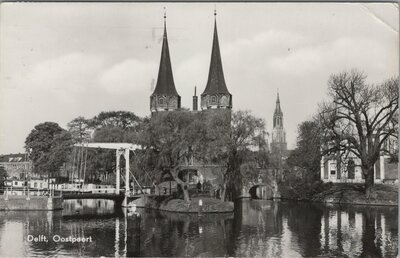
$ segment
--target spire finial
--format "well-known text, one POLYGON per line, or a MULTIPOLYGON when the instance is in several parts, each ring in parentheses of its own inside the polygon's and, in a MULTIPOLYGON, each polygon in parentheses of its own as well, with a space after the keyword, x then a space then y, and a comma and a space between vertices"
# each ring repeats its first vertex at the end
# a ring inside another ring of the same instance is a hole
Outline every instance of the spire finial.
POLYGON ((279 95, 279 88, 277 88, 277 98, 276 102, 279 103, 280 102, 279 95))
POLYGON ((216 5, 214 5, 214 16, 216 17, 217 14, 216 5))
POLYGON ((163 7, 164 11, 164 17, 163 15, 164 19, 164 36, 162 37, 166 37, 166 7, 165 6, 163 7))
POLYGON ((197 96, 196 92, 197 88, 197 86, 195 86, 194 91, 194 96, 197 96))

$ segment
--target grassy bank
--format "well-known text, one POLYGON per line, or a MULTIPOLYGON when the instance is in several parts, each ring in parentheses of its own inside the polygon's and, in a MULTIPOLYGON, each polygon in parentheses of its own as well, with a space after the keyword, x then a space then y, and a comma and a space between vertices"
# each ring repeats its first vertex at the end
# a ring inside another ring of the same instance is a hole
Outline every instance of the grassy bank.
POLYGON ((366 196, 363 185, 339 184, 332 184, 329 188, 321 192, 322 193, 315 194, 311 200, 320 202, 329 203, 346 203, 351 204, 374 205, 398 205, 398 187, 394 185, 373 185, 370 196, 366 196))
POLYGON ((297 186, 296 187, 286 186, 281 187, 282 198, 286 199, 318 202, 329 203, 350 204, 375 205, 398 205, 398 185, 387 185, 377 184, 372 187, 371 194, 367 197, 364 191, 364 184, 348 184, 340 183, 336 184, 330 183, 319 183, 317 182, 311 185, 297 186))

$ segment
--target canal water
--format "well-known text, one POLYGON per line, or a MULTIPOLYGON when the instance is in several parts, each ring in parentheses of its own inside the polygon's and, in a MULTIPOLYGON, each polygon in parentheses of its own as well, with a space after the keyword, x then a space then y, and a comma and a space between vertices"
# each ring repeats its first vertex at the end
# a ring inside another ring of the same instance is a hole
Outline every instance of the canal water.
POLYGON ((184 256, 191 257, 200 256, 205 257, 220 256, 264 257, 397 257, 398 231, 397 207, 368 207, 360 206, 344 207, 336 206, 326 207, 318 204, 287 202, 277 202, 262 200, 246 200, 236 203, 236 210, 234 214, 191 215, 139 209, 140 218, 133 216, 122 208, 116 209, 112 200, 67 200, 64 204, 64 210, 53 212, 32 211, 22 212, 0 212, 0 257, 67 256, 71 257, 84 256, 184 256), (66 242, 79 239, 87 242, 66 242))

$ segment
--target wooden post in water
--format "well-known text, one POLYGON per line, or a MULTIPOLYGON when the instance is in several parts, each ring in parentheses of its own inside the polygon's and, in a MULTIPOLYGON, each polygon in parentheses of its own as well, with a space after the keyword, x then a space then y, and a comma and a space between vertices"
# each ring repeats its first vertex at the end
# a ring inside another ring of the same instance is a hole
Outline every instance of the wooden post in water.
POLYGON ((120 193, 120 154, 119 150, 116 150, 116 194, 119 195, 120 193))
MULTIPOLYGON (((129 157, 130 151, 129 149, 125 149, 125 155, 124 153, 125 161, 125 196, 129 196, 130 194, 130 183, 129 176, 130 170, 129 157)), ((134 192, 134 186, 133 188, 133 194, 134 192)))

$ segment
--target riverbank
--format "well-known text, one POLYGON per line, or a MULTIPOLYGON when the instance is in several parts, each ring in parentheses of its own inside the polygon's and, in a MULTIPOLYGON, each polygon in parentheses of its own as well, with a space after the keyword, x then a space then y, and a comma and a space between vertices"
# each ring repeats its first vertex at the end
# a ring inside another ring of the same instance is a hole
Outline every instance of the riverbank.
POLYGON ((181 199, 174 199, 170 197, 158 196, 144 196, 140 198, 132 201, 129 201, 129 205, 136 205, 136 207, 140 207, 154 209, 164 211, 186 213, 218 213, 233 212, 234 208, 233 202, 224 202, 218 199, 203 197, 193 198, 188 202, 181 199))
POLYGON ((393 185, 374 185, 371 190, 371 194, 367 197, 364 192, 362 185, 338 184, 333 184, 331 187, 324 191, 313 196, 312 201, 327 203, 353 204, 368 205, 398 205, 398 190, 397 186, 393 185))
POLYGON ((304 193, 295 195, 286 189, 282 193, 282 199, 303 201, 319 202, 333 204, 346 204, 369 205, 379 205, 398 206, 398 185, 391 185, 377 184, 372 187, 371 194, 367 197, 365 194, 363 184, 335 184, 329 183, 319 185, 314 189, 310 189, 304 193))
POLYGON ((40 210, 44 211, 53 210, 58 210, 62 209, 63 197, 58 197, 52 196, 54 197, 38 196, 30 196, 28 199, 27 196, 7 195, 0 195, 0 211, 15 211, 40 210))

